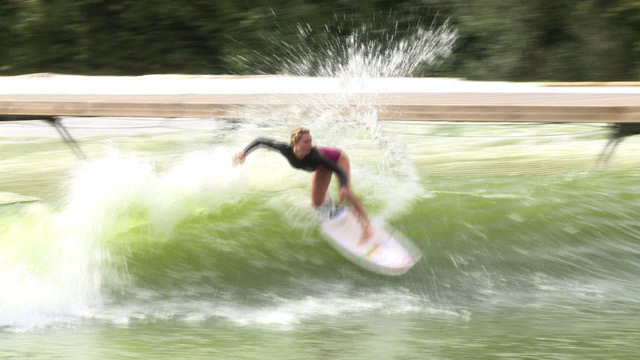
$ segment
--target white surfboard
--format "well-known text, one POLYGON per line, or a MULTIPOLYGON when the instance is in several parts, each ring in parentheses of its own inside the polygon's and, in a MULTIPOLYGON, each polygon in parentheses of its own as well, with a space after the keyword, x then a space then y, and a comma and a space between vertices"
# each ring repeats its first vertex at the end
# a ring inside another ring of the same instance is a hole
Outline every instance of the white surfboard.
POLYGON ((352 209, 339 205, 321 217, 321 229, 327 240, 335 249, 352 262, 368 270, 385 275, 400 275, 406 272, 420 260, 422 254, 419 249, 408 239, 398 232, 385 225, 381 220, 372 219, 370 225, 371 235, 365 242, 361 243, 362 233, 362 227, 352 209))

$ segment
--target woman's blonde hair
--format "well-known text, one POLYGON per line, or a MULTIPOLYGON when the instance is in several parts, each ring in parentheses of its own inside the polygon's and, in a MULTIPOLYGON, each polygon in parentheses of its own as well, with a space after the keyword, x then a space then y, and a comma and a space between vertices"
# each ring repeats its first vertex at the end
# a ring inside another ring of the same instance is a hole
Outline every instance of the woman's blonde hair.
POLYGON ((302 127, 298 127, 291 132, 290 139, 290 143, 292 144, 297 143, 304 134, 310 134, 310 130, 308 128, 302 127))

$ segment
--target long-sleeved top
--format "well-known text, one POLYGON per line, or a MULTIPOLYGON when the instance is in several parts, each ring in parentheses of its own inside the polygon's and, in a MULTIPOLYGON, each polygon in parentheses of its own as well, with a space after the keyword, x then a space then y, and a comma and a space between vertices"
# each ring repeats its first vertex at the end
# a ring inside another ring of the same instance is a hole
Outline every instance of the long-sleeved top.
POLYGON ((280 152, 288 161, 292 167, 312 172, 316 170, 320 165, 332 171, 338 175, 340 182, 340 186, 344 187, 348 185, 347 177, 344 171, 335 163, 330 160, 315 147, 312 147, 309 153, 301 159, 297 158, 293 151, 293 145, 280 142, 265 138, 257 138, 248 145, 243 151, 244 155, 246 156, 251 152, 259 147, 263 147, 280 152))

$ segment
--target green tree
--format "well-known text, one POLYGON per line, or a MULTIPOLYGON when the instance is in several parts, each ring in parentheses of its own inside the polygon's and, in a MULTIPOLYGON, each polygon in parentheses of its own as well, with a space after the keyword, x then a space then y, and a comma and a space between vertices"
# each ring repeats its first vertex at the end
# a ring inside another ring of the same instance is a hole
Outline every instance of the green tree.
POLYGON ((309 63, 304 74, 312 74, 330 60, 331 47, 357 33, 361 41, 378 41, 380 51, 393 44, 391 40, 409 34, 418 27, 438 26, 448 20, 457 28, 459 36, 451 56, 437 68, 424 65, 414 76, 437 75, 490 80, 637 80, 640 76, 640 2, 636 0, 570 0, 558 2, 543 0, 424 0, 419 2, 408 0, 242 0, 5 0, 0 3, 0 74, 47 72, 132 75, 154 73, 230 73, 243 74, 272 73, 294 68, 296 63, 309 63))

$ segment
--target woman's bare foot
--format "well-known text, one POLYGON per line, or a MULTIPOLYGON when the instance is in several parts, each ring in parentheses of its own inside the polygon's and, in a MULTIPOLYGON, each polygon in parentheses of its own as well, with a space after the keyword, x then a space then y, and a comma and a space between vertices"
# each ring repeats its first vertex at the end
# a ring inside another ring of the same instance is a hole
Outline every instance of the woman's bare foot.
POLYGON ((361 245, 365 243, 370 239, 372 235, 372 231, 370 226, 370 222, 366 221, 368 222, 362 224, 363 226, 363 228, 362 235, 358 244, 359 245, 361 245))

